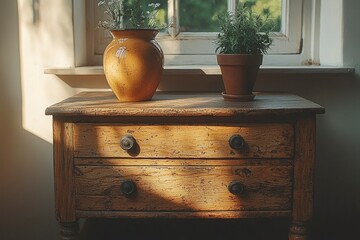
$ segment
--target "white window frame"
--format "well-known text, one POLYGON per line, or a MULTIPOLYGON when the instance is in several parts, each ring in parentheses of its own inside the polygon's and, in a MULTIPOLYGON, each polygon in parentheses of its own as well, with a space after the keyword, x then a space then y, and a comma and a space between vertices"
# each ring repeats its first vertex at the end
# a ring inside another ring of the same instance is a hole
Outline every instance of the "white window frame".
MULTIPOLYGON (((215 47, 214 43, 217 33, 201 33, 179 32, 179 22, 178 5, 180 0, 168 0, 168 12, 169 20, 174 26, 167 31, 170 33, 161 33, 157 36, 157 40, 165 53, 165 65, 207 65, 216 64, 215 51, 215 47)), ((310 56, 300 56, 300 60, 294 59, 294 55, 301 55, 303 46, 303 5, 305 1, 310 2, 313 0, 283 0, 282 11, 282 30, 278 33, 272 33, 273 44, 264 62, 270 64, 296 63, 298 64, 306 59, 310 58, 310 56), (291 54, 290 60, 285 60, 291 54)), ((98 21, 101 19, 102 10, 97 5, 98 0, 88 0, 86 5, 87 25, 87 36, 88 40, 87 47, 88 65, 101 65, 102 61, 102 51, 111 39, 111 37, 107 30, 97 28, 98 21)), ((228 0, 228 9, 235 10, 237 0, 228 0)))

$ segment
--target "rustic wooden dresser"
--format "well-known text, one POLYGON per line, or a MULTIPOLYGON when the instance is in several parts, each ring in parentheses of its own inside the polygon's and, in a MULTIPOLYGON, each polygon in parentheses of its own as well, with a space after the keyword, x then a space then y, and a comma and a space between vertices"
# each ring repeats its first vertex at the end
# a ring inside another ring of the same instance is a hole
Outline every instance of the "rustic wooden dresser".
POLYGON ((312 215, 314 167, 315 157, 316 114, 324 113, 324 108, 297 95, 257 93, 255 100, 250 102, 234 102, 224 101, 220 93, 157 93, 151 101, 132 103, 119 103, 112 92, 83 92, 46 109, 46 115, 53 115, 54 160, 56 215, 61 227, 61 239, 76 239, 78 232, 77 218, 110 217, 155 218, 256 218, 285 216, 290 219, 289 240, 307 240, 307 224, 312 215))

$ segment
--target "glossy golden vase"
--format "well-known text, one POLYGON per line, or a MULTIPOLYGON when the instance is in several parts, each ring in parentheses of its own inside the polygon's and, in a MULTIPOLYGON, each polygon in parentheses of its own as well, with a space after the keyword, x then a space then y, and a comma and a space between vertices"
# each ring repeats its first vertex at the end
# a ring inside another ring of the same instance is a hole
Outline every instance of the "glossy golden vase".
POLYGON ((150 29, 133 29, 129 30, 115 30, 111 31, 113 39, 104 51, 104 56, 103 60, 105 76, 113 92, 120 101, 141 101, 150 100, 154 94, 161 80, 163 70, 164 58, 160 45, 156 42, 155 37, 157 35, 158 31, 150 29))

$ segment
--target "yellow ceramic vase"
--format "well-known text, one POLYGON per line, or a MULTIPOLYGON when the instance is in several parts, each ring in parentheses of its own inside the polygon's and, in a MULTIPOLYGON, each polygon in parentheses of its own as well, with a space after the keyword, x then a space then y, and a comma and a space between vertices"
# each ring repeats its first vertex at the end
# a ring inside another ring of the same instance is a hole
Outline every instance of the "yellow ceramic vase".
POLYGON ((161 48, 155 39, 158 31, 150 29, 131 29, 129 30, 115 30, 111 31, 113 39, 104 52, 103 62, 105 75, 109 85, 119 101, 141 101, 150 100, 154 94, 161 80, 163 70, 164 58, 161 48))

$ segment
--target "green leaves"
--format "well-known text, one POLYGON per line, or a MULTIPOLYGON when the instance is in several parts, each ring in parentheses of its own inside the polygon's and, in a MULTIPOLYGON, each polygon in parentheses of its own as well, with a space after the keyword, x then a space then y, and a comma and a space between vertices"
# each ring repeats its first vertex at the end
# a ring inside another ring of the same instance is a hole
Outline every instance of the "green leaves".
POLYGON ((219 31, 218 38, 215 43, 217 44, 216 52, 224 54, 266 54, 271 45, 272 41, 269 35, 275 24, 269 17, 269 15, 259 15, 253 12, 249 6, 240 3, 234 14, 228 13, 219 17, 219 31))
POLYGON ((159 30, 165 27, 158 22, 157 16, 160 4, 156 3, 150 3, 145 6, 144 1, 138 0, 102 0, 104 1, 99 1, 98 6, 104 8, 104 12, 107 16, 107 19, 99 22, 99 26, 108 29, 112 30, 117 29, 154 29, 159 30))

